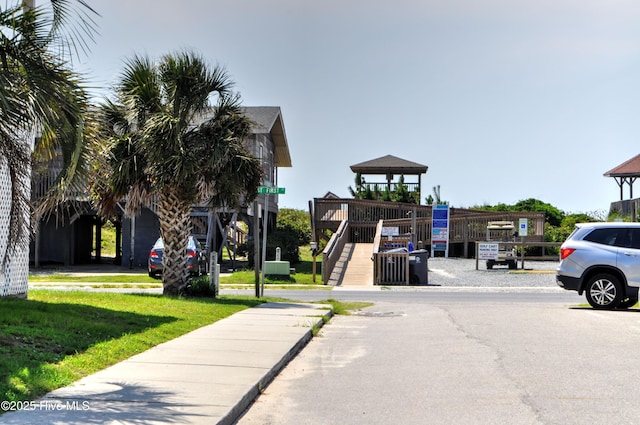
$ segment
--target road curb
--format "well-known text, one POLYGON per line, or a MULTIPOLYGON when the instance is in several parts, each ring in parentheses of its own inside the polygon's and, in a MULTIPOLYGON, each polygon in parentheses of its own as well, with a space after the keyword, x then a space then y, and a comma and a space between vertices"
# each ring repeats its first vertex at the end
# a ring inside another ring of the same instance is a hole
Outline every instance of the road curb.
POLYGON ((314 330, 322 328, 327 321, 333 316, 333 309, 329 309, 326 313, 319 317, 311 327, 292 347, 272 368, 259 379, 257 383, 250 388, 234 407, 217 422, 218 425, 230 425, 234 424, 275 378, 287 365, 290 361, 294 359, 313 338, 314 334, 314 330))

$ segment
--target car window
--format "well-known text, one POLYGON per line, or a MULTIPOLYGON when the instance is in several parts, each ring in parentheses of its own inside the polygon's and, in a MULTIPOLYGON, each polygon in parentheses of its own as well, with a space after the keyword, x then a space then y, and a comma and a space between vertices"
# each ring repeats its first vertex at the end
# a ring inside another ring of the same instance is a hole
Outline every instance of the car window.
POLYGON ((623 242, 623 237, 620 237, 624 232, 625 229, 615 228, 599 228, 594 230, 588 234, 583 238, 584 240, 600 244, 608 245, 613 246, 620 246, 623 242))
POLYGON ((627 248, 631 248, 633 243, 633 237, 632 230, 634 229, 620 229, 620 231, 616 240, 615 245, 621 247, 627 248))
POLYGON ((628 242, 627 247, 635 249, 640 249, 640 229, 629 229, 628 236, 629 241, 628 242))

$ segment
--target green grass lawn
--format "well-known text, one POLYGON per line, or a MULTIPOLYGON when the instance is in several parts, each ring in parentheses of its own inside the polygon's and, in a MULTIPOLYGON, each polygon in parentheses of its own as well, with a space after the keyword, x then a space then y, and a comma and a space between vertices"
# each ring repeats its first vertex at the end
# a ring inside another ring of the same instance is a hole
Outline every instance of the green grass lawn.
POLYGON ((81 276, 63 273, 54 273, 50 274, 29 274, 29 282, 76 282, 99 283, 141 283, 158 285, 159 287, 163 286, 161 280, 149 277, 147 274, 128 274, 118 275, 98 274, 87 276, 81 276))
MULTIPOLYGON (((259 300, 252 296, 188 299, 164 297, 160 295, 108 293, 30 289, 28 299, 0 298, 0 399, 9 401, 32 400, 50 391, 68 384, 154 346, 242 310, 273 299, 263 298, 259 300)), ((145 274, 103 275, 80 276, 62 273, 29 275, 29 283, 48 282, 63 282, 82 286, 101 287, 162 288, 161 280, 151 278, 145 274)), ((301 248, 302 262, 295 265, 297 272, 288 279, 265 279, 266 288, 288 287, 329 288, 322 286, 313 286, 312 261, 308 248, 301 248)), ((234 273, 221 279, 221 283, 227 285, 255 285, 255 274, 253 269, 234 273)), ((321 285, 321 257, 317 257, 315 285, 321 285)), ((332 301, 337 313, 345 313, 348 308, 344 304, 332 301)), ((353 308, 360 308, 361 304, 352 304, 353 308)))
MULTIPOLYGON (((0 400, 11 401, 32 400, 50 391, 64 386, 159 344, 229 316, 241 310, 269 301, 281 301, 273 298, 256 299, 252 296, 221 297, 217 299, 205 298, 169 298, 160 295, 73 291, 30 290, 28 299, 12 298, 0 298, 0 400)), ((343 303, 328 299, 336 314, 348 314, 349 310, 365 307, 368 303, 343 303)))
POLYGON ((161 343, 265 301, 249 297, 223 297, 219 299, 180 299, 163 297, 158 295, 143 295, 73 291, 31 290, 28 299, 0 298, 0 400, 31 400, 52 390, 69 384, 84 376, 88 375, 161 343))

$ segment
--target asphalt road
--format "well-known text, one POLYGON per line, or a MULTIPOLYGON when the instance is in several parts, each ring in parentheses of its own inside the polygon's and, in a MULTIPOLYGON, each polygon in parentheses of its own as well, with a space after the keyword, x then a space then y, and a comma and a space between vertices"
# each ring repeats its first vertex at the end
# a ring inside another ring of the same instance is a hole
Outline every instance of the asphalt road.
POLYGON ((640 417, 640 385, 636 371, 638 355, 635 345, 640 339, 640 310, 618 311, 595 311, 584 306, 584 298, 548 285, 535 288, 524 285, 520 287, 429 287, 412 290, 309 292, 298 296, 369 300, 375 305, 351 316, 335 316, 270 385, 240 420, 239 424, 467 424, 636 424, 640 417))

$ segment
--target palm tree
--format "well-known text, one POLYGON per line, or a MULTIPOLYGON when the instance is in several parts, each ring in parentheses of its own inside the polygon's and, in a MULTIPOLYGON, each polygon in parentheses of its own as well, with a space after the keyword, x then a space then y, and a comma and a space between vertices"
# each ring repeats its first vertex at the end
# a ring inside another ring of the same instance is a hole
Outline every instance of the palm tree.
POLYGON ((106 186, 96 186, 95 191, 99 209, 104 214, 114 210, 116 203, 126 198, 125 212, 129 215, 134 214, 155 197, 161 236, 164 242, 163 267, 163 291, 165 295, 176 295, 184 292, 188 279, 186 251, 191 228, 190 212, 194 204, 207 203, 211 206, 237 206, 241 201, 249 202, 255 198, 263 175, 259 161, 248 153, 242 144, 243 138, 249 134, 251 124, 240 112, 240 97, 231 90, 232 84, 226 72, 220 66, 210 70, 203 58, 192 52, 164 55, 156 65, 147 57, 135 57, 128 61, 115 89, 115 101, 105 103, 102 108, 104 138, 109 141, 110 159, 108 163, 110 177, 106 186))
POLYGON ((82 0, 77 0, 78 8, 70 7, 73 0, 49 0, 46 7, 35 7, 34 0, 16 1, 11 5, 7 2, 0 13, 0 168, 7 170, 9 182, 1 184, 10 184, 9 235, 2 261, 3 268, 16 249, 28 249, 30 205, 29 200, 29 187, 31 164, 31 147, 50 153, 64 145, 66 172, 60 177, 60 181, 72 181, 78 168, 69 166, 73 160, 81 157, 82 112, 86 105, 86 95, 81 86, 80 79, 69 67, 71 58, 81 49, 87 48, 83 37, 91 39, 94 33, 94 23, 90 17, 96 12, 82 0), (78 24, 77 28, 73 26, 74 18, 78 24))

